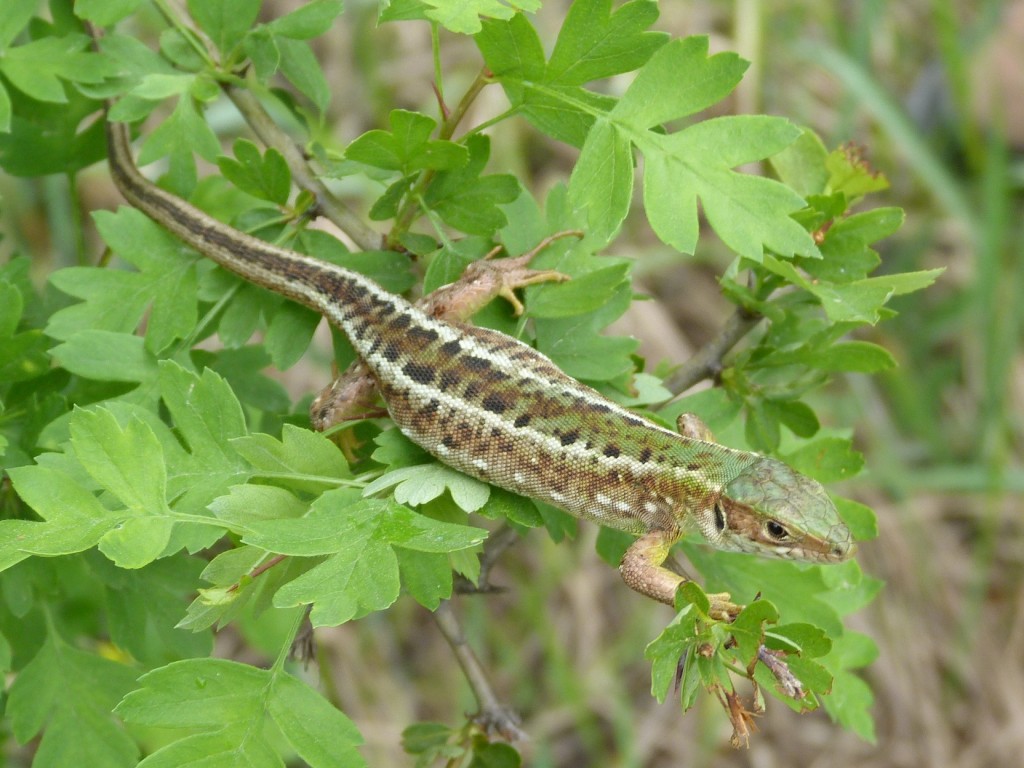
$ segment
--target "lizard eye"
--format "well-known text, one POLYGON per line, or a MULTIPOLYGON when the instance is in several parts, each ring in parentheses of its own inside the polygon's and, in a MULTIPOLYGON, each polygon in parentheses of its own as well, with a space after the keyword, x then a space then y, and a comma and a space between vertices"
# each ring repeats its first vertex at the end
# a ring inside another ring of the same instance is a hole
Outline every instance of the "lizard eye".
POLYGON ((775 520, 769 520, 765 525, 765 529, 770 537, 777 541, 784 541, 789 538, 790 535, 788 530, 782 524, 775 520))
POLYGON ((726 525, 726 521, 724 511, 720 501, 714 504, 715 528, 720 532, 724 531, 726 525))

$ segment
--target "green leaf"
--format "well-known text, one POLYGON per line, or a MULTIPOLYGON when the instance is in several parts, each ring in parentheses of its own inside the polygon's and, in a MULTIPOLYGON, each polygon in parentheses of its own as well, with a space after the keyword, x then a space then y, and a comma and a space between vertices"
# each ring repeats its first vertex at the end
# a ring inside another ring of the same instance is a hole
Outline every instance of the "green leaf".
POLYGON ((876 517, 873 511, 865 505, 849 499, 835 497, 834 500, 842 518, 847 524, 856 540, 863 541, 877 538, 879 532, 876 517))
POLYGON ((225 381, 214 372, 208 369, 199 374, 189 371, 172 361, 161 361, 159 379, 161 396, 171 415, 179 438, 186 444, 190 454, 209 471, 221 467, 239 468, 241 463, 231 441, 247 434, 245 418, 240 405, 225 381))
POLYGON ((165 553, 170 543, 175 521, 167 517, 146 516, 126 518, 105 534, 98 543, 99 550, 120 568, 129 569, 141 568, 151 563, 165 553))
POLYGON ((644 655, 652 664, 652 679, 651 694, 659 703, 663 703, 675 678, 679 662, 695 642, 696 638, 695 625, 698 612, 689 604, 682 609, 660 635, 646 647, 644 655))
POLYGON ((0 134, 7 133, 11 130, 12 118, 12 105, 10 97, 5 87, 0 82, 0 134))
POLYGON ((401 583, 410 595, 430 611, 436 610, 441 600, 451 597, 453 587, 452 566, 448 559, 433 553, 426 553, 401 548, 395 550, 400 571, 401 583))
POLYGON ((607 304, 611 299, 623 286, 628 284, 630 265, 623 263, 590 272, 567 282, 540 287, 530 295, 528 310, 529 316, 537 318, 564 318, 592 312, 607 304))
POLYGON ((162 71, 145 74, 128 94, 139 98, 152 101, 159 101, 174 96, 181 96, 189 93, 196 81, 196 75, 162 71))
POLYGON ((255 434, 231 440, 232 447, 251 464, 257 472, 269 475, 291 488, 313 492, 322 491, 325 484, 335 485, 338 480, 348 479, 351 475, 343 454, 331 441, 319 433, 285 424, 280 439, 264 434, 255 434))
POLYGON ((255 521, 244 539, 247 543, 281 554, 297 556, 315 556, 350 552, 374 541, 425 552, 446 553, 471 547, 483 541, 487 532, 476 528, 437 521, 390 501, 360 498, 357 489, 337 489, 325 493, 314 502, 308 515, 300 519, 286 519, 255 521))
POLYGON ((311 100, 321 113, 326 111, 330 98, 331 92, 322 68, 307 44, 301 41, 278 36, 274 41, 280 56, 279 64, 281 72, 297 89, 311 100))
POLYGON ((22 316, 24 302, 20 290, 13 284, 0 280, 0 338, 9 339, 16 331, 22 316))
POLYGON ((488 503, 477 512, 490 519, 506 518, 511 522, 528 528, 541 526, 544 522, 534 502, 526 497, 520 496, 496 487, 491 487, 488 503))
POLYGON ((65 473, 43 466, 26 466, 8 470, 13 486, 19 497, 46 522, 41 523, 22 520, 0 520, 0 566, 6 568, 30 555, 55 556, 80 552, 95 546, 103 536, 123 518, 122 514, 108 510, 81 483, 65 473))
POLYGON ((765 625, 774 623, 778 621, 778 611, 772 603, 766 600, 756 599, 742 610, 730 629, 734 629, 733 635, 737 645, 736 651, 743 665, 749 665, 755 658, 763 638, 765 625))
POLYGON ((439 463, 432 463, 400 468, 387 472, 368 485, 364 491, 364 495, 370 496, 388 488, 394 488, 393 495, 398 503, 416 506, 424 504, 440 496, 448 489, 456 504, 466 512, 474 512, 480 509, 488 500, 490 488, 487 484, 439 463))
POLYGON ((628 211, 632 197, 634 168, 630 141, 604 119, 596 121, 588 134, 577 163, 573 170, 569 185, 570 197, 576 206, 585 210, 591 233, 601 242, 609 243, 619 229, 628 211))
POLYGON ((820 424, 814 411, 802 401, 773 401, 773 406, 781 422, 799 437, 806 438, 813 437, 820 428, 820 424))
POLYGON ((308 503, 302 501, 289 491, 275 486, 245 484, 233 486, 227 495, 220 496, 209 505, 210 510, 221 520, 225 521, 235 530, 247 530, 252 520, 271 520, 302 517, 308 510, 308 503))
POLYGON ((642 68, 610 115, 634 131, 643 131, 670 121, 689 116, 717 102, 729 94, 740 81, 749 64, 735 53, 721 53, 708 57, 708 37, 697 36, 674 40, 660 48, 642 68))
POLYGON ((482 530, 433 520, 392 502, 372 499, 359 499, 351 489, 326 492, 314 503, 308 516, 297 520, 254 521, 243 539, 246 543, 278 553, 299 556, 330 555, 326 560, 278 590, 273 602, 281 608, 313 603, 311 619, 316 626, 335 625, 387 607, 397 599, 399 591, 398 561, 392 548, 397 546, 422 552, 445 553, 469 548, 480 543, 487 534, 482 530))
POLYGON ((362 743, 362 738, 352 721, 311 688, 290 675, 277 674, 268 703, 268 711, 278 728, 298 755, 313 768, 358 768, 367 764, 355 748, 362 743))
POLYGON ((428 18, 439 23, 453 33, 471 35, 480 31, 481 27, 480 16, 502 19, 509 19, 518 11, 532 12, 540 8, 540 0, 422 0, 431 9, 426 12, 428 18))
POLYGON ((825 160, 828 153, 820 138, 811 130, 803 128, 799 137, 788 147, 771 157, 770 163, 782 182, 804 197, 823 194, 828 180, 828 173, 825 167, 825 160))
POLYGON ((509 99, 522 115, 540 130, 556 139, 578 147, 582 146, 596 115, 609 111, 615 104, 613 97, 592 93, 576 86, 545 82, 547 76, 542 45, 535 31, 524 15, 516 15, 509 21, 487 20, 476 40, 488 66, 501 83, 509 99))
POLYGON ((587 0, 573 3, 569 8, 547 67, 545 82, 567 85, 582 85, 590 81, 631 71, 643 65, 657 49, 666 43, 668 37, 665 33, 644 31, 658 19, 658 4, 652 0, 633 0, 611 12, 611 0, 587 0))
POLYGON ((166 502, 166 481, 165 458, 162 448, 151 428, 136 418, 122 428, 110 411, 102 408, 91 411, 76 410, 69 423, 72 447, 80 464, 100 485, 111 493, 134 515, 162 515, 170 512, 166 502))
POLYGON ((896 361, 887 350, 875 344, 859 341, 851 341, 834 345, 816 354, 807 363, 813 367, 828 371, 842 371, 872 373, 890 369, 896 366, 896 361))
POLYGON ((780 426, 780 415, 778 409, 769 401, 757 399, 747 402, 748 416, 745 426, 745 433, 748 444, 757 451, 772 453, 778 448, 781 439, 780 426))
POLYGON ((872 663, 878 657, 878 649, 872 639, 860 633, 847 632, 834 643, 832 652, 822 662, 835 678, 831 695, 824 698, 824 706, 834 720, 855 733, 869 743, 875 743, 876 739, 871 710, 874 700, 871 688, 861 679, 849 671, 872 663))
POLYGON ((181 617, 182 600, 193 593, 203 563, 198 559, 179 556, 160 560, 140 569, 127 571, 97 557, 90 562, 91 569, 103 580, 105 602, 112 641, 141 662, 155 666, 178 658, 209 655, 212 650, 212 634, 188 631, 175 627, 181 617))
POLYGON ((833 644, 824 631, 820 628, 808 623, 796 623, 775 626, 765 632, 765 643, 767 647, 792 653, 797 653, 809 658, 814 658, 822 656, 830 652, 833 644))
POLYGON ((53 348, 50 353, 64 369, 81 376, 98 380, 140 383, 153 381, 157 371, 155 357, 144 349, 144 339, 128 334, 95 330, 81 332, 72 336, 68 341, 53 348))
POLYGON ((597 382, 614 380, 633 371, 634 363, 632 356, 639 344, 635 339, 602 335, 599 331, 627 309, 631 296, 629 287, 620 287, 616 294, 612 297, 598 311, 567 318, 539 319, 535 321, 537 348, 552 359, 565 373, 576 378, 597 382))
POLYGON ((409 754, 422 754, 443 747, 453 732, 450 726, 440 723, 418 722, 408 726, 402 731, 402 749, 409 754))
POLYGON ((300 360, 312 341, 314 334, 322 319, 321 315, 293 302, 285 302, 280 305, 269 320, 264 341, 264 345, 272 360, 274 367, 281 371, 287 370, 300 360))
POLYGON ((394 109, 390 114, 391 131, 372 130, 357 138, 347 147, 345 154, 348 159, 387 170, 401 171, 405 175, 429 168, 439 170, 451 170, 465 166, 469 159, 467 148, 450 141, 429 139, 438 125, 436 121, 421 113, 394 109))
POLYGON ((130 724, 163 728, 198 728, 202 733, 187 735, 150 755, 141 765, 147 768, 187 765, 255 766, 283 764, 261 723, 269 716, 299 756, 313 768, 339 768, 343 766, 366 766, 356 748, 363 740, 352 722, 307 686, 275 667, 267 671, 224 659, 191 659, 166 665, 140 677, 141 687, 127 695, 114 711, 130 724))
POLYGON ((872 169, 862 156, 860 150, 853 145, 845 145, 829 153, 825 161, 825 166, 829 172, 828 192, 841 192, 849 199, 856 200, 868 193, 885 189, 889 186, 887 179, 880 173, 872 169))
POLYGON ((836 284, 826 280, 808 280, 791 263, 781 261, 767 254, 762 261, 765 267, 794 284, 808 291, 819 299, 828 319, 833 322, 876 323, 881 318, 880 310, 892 296, 918 290, 931 284, 942 273, 942 269, 899 274, 858 280, 842 284, 836 284))
POLYGON ((475 39, 492 74, 503 82, 513 104, 523 99, 521 81, 543 81, 546 67, 543 47, 536 31, 524 15, 515 15, 507 22, 494 19, 485 20, 475 39))
POLYGON ((277 41, 285 36, 276 36, 265 26, 258 26, 247 35, 243 42, 243 48, 253 66, 254 73, 259 80, 266 81, 279 71, 281 60, 281 52, 277 41))
POLYGON ((519 768, 522 762, 519 753, 511 745, 498 742, 490 742, 483 738, 478 738, 474 745, 473 756, 468 768, 519 768))
POLYGON ((794 126, 778 118, 741 116, 707 120, 665 137, 649 132, 637 142, 645 156, 644 201, 651 226, 664 242, 686 253, 692 253, 696 245, 698 198, 710 225, 729 247, 755 262, 760 262, 765 248, 784 255, 818 256, 818 251, 809 234, 789 215, 804 206, 804 202, 795 192, 774 180, 734 172, 730 168, 769 156, 790 143, 799 133, 794 126))
POLYGON ((382 430, 373 440, 378 447, 372 453, 373 460, 392 468, 398 468, 428 463, 431 459, 430 454, 407 438, 398 428, 382 430))
POLYGON ((280 206, 286 205, 290 194, 291 178, 288 166, 282 155, 275 148, 269 148, 262 156, 254 143, 239 138, 234 144, 233 149, 236 159, 222 156, 217 159, 218 166, 223 174, 240 189, 260 199, 266 200, 280 206))
POLYGON ((170 158, 170 178, 178 192, 187 196, 196 183, 194 152, 210 162, 215 162, 220 152, 220 144, 209 125, 196 111, 191 98, 180 97, 174 111, 149 134, 139 154, 138 164, 142 166, 166 156, 170 158))
POLYGON ((83 329, 92 329, 119 332, 134 332, 150 309, 146 335, 146 349, 159 353, 176 339, 184 338, 193 331, 198 319, 196 257, 177 240, 139 211, 122 207, 115 213, 103 211, 93 214, 98 230, 109 246, 122 258, 135 266, 138 271, 77 267, 56 271, 49 279, 57 288, 84 301, 58 311, 51 318, 46 332, 57 339, 66 340, 83 329))
POLYGON ((816 479, 826 485, 856 476, 862 470, 864 463, 863 455, 853 449, 850 440, 844 438, 824 437, 808 443, 785 457, 786 462, 795 469, 816 479))
POLYGON ((587 327, 590 323, 586 319, 572 318, 571 319, 546 321, 542 329, 538 327, 538 348, 552 359, 560 369, 572 377, 594 382, 611 381, 632 372, 634 367, 632 357, 639 343, 633 338, 605 336, 587 327))
POLYGON ((63 103, 67 101, 62 80, 78 83, 93 84, 101 83, 106 77, 116 74, 111 62, 104 57, 84 50, 89 43, 88 38, 82 35, 69 35, 65 37, 44 37, 20 46, 8 48, 0 59, 0 71, 17 88, 32 98, 46 102, 63 103))
POLYGON ((506 224, 507 218, 497 205, 512 202, 519 195, 520 187, 516 178, 508 174, 481 175, 490 153, 490 140, 484 135, 476 134, 468 138, 466 145, 469 152, 469 162, 457 169, 439 172, 428 189, 425 198, 426 205, 452 226, 466 233, 488 236, 506 224))
POLYGON ((263 696, 270 672, 250 666, 221 659, 193 659, 171 663, 147 673, 139 679, 140 687, 126 695, 114 711, 128 723, 156 727, 214 729, 242 722, 248 723, 262 715, 263 696))
POLYGON ((222 54, 226 56, 238 45, 259 16, 260 0, 188 0, 189 12, 202 29, 207 33, 222 54))
POLYGON ((282 760, 273 748, 249 727, 231 724, 218 731, 199 733, 184 737, 157 750, 138 764, 138 768, 179 768, 186 765, 195 768, 281 768, 282 760))
POLYGON ((75 14, 81 18, 88 20, 99 26, 110 26, 131 14, 141 4, 142 0, 77 0, 75 4, 75 14))
POLYGON ((342 12, 343 0, 314 0, 291 12, 270 22, 266 26, 274 35, 294 39, 309 39, 325 33, 331 26, 336 17, 342 12))
POLYGON ((44 102, 35 100, 15 89, 8 91, 0 88, 0 111, 9 111, 9 133, 0 133, 0 164, 8 174, 26 177, 53 174, 72 174, 105 157, 105 139, 102 120, 87 120, 99 107, 97 102, 74 89, 68 89, 65 103, 44 102))
POLYGON ((904 221, 903 211, 895 208, 881 208, 840 219, 829 228, 821 246, 822 260, 802 265, 814 277, 841 283, 845 283, 864 278, 877 267, 880 261, 877 253, 870 249, 869 245, 894 233, 904 221))
POLYGON ((0 50, 6 49, 22 30, 26 27, 39 5, 37 0, 9 0, 5 4, 4 12, 0 17, 0 50))
POLYGON ((14 735, 22 745, 43 730, 42 739, 36 748, 33 763, 42 766, 91 765, 127 768, 136 764, 138 750, 133 740, 110 716, 111 709, 122 696, 134 687, 136 672, 128 667, 72 647, 51 633, 36 655, 19 673, 11 686, 6 708, 14 735))

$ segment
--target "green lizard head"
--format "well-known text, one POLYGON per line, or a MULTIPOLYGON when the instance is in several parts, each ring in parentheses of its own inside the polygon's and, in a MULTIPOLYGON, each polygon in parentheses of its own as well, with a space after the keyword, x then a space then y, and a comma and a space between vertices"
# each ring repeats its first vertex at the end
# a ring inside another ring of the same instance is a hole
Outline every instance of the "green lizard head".
POLYGON ((782 462, 766 457, 759 457, 726 485, 722 493, 709 510, 700 515, 700 528, 705 537, 719 549, 819 563, 836 563, 850 558, 857 550, 851 534, 821 484, 796 472, 782 462))

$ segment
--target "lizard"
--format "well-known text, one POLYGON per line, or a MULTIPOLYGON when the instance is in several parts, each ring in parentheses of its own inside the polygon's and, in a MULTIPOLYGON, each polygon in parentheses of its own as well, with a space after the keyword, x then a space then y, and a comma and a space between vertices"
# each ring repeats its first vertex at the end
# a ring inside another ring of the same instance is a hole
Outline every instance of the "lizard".
MULTIPOLYGON (((126 200, 187 245, 242 278, 313 309, 346 334, 375 381, 392 420, 405 435, 443 463, 483 481, 638 537, 623 556, 619 571, 628 587, 670 606, 685 578, 664 566, 673 545, 689 532, 698 530, 713 548, 820 563, 836 563, 852 557, 857 546, 822 485, 772 457, 719 445, 698 419, 681 417, 676 431, 657 425, 567 375, 539 351, 506 334, 433 316, 354 271, 272 244, 227 225, 148 180, 134 163, 127 124, 106 120, 109 165, 113 181, 126 200)), ((741 610, 726 593, 709 594, 712 617, 729 620, 741 610)))

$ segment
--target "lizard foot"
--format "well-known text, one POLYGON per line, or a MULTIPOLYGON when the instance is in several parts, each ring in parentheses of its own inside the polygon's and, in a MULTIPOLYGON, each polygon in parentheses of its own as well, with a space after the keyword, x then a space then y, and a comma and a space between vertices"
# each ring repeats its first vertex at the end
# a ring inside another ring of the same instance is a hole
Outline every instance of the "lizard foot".
POLYGON ((738 605, 731 602, 731 597, 729 593, 711 593, 707 595, 710 602, 709 614, 713 619, 730 622, 734 620, 742 610, 744 606, 738 605))
POLYGON ((499 245, 483 258, 468 265, 463 274, 456 282, 439 288, 417 304, 433 316, 459 322, 467 320, 495 297, 500 296, 510 303, 516 316, 521 315, 525 308, 514 293, 515 289, 546 282, 560 282, 568 280, 568 276, 556 270, 533 270, 528 265, 535 256, 557 240, 567 237, 582 237, 584 233, 577 231, 564 231, 544 238, 540 243, 528 252, 519 256, 501 259, 494 258, 502 249, 499 245))

